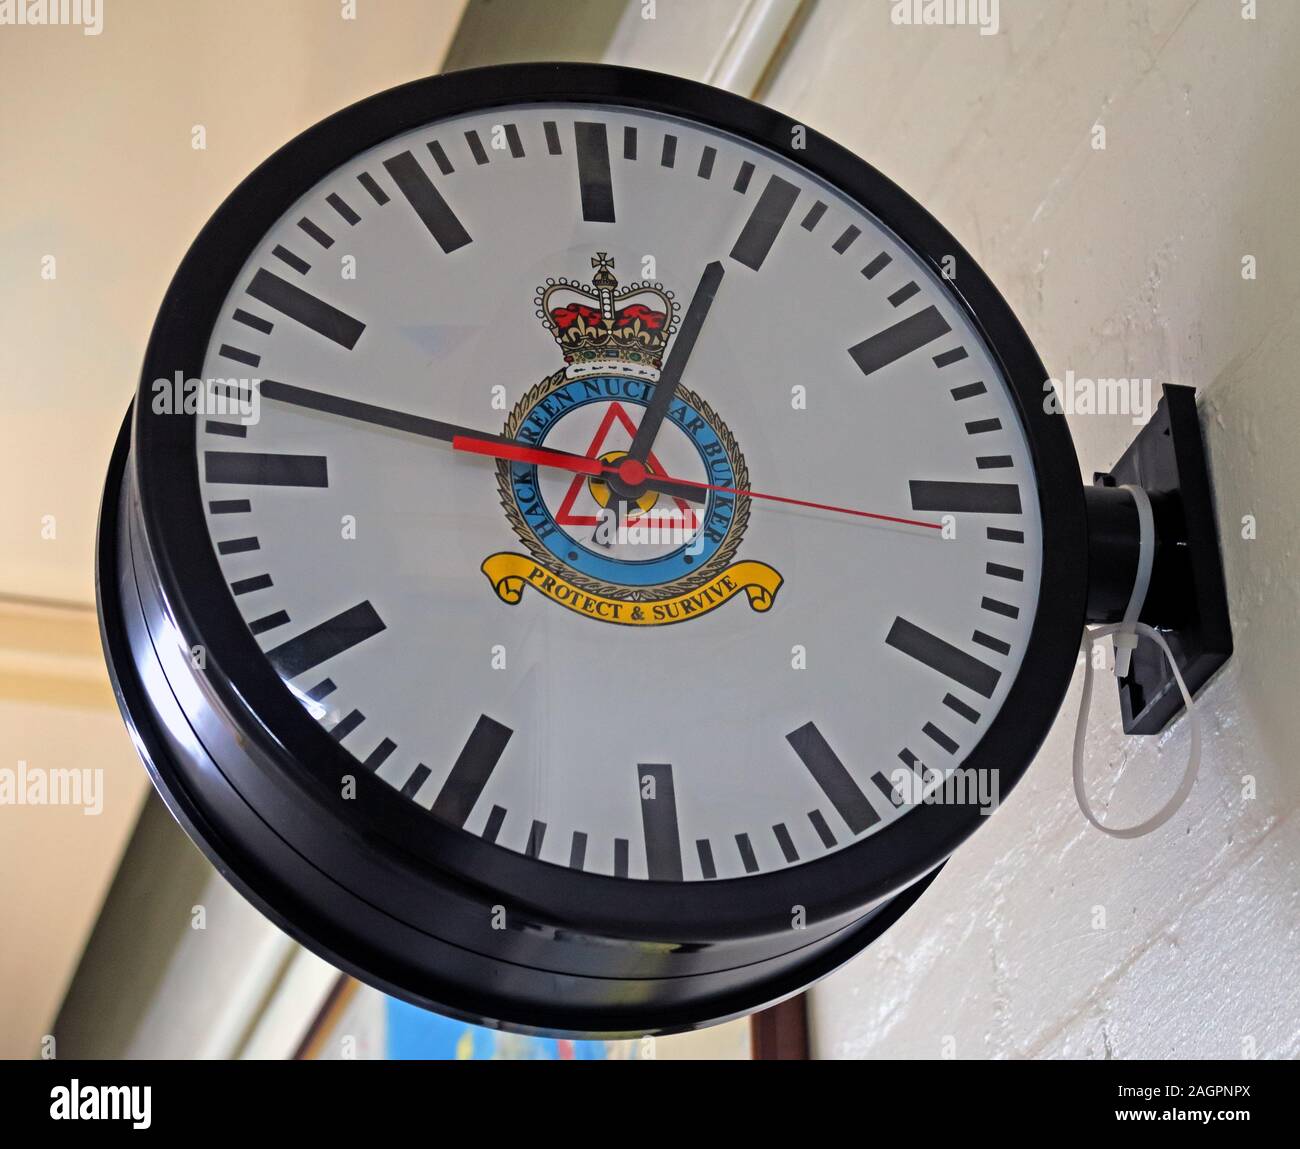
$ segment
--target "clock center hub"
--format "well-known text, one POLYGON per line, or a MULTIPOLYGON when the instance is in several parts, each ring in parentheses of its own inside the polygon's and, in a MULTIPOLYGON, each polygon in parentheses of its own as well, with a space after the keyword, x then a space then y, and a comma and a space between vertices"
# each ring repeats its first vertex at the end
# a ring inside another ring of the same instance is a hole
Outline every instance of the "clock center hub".
POLYGON ((588 488, 595 502, 602 508, 609 506, 611 493, 625 499, 633 500, 638 510, 643 513, 653 510, 659 500, 658 492, 641 489, 650 472, 647 467, 630 457, 626 451, 611 451, 599 455, 599 461, 612 469, 606 472, 604 476, 591 478, 588 482, 588 488))
POLYGON ((622 460, 618 467, 618 477, 630 487, 635 487, 644 482, 647 474, 645 466, 638 461, 629 457, 622 460))

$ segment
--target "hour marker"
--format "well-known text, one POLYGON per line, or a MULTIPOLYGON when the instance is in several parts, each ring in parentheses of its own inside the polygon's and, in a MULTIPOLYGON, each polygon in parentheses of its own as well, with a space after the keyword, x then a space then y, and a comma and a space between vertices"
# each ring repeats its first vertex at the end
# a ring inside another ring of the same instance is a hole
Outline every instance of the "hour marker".
POLYGON ((645 842, 648 875, 651 880, 681 881, 683 876, 679 831, 672 770, 671 765, 638 765, 638 784, 641 794, 641 808, 645 842))
POLYGON ((922 781, 928 784, 934 780, 935 775, 910 749, 905 748, 900 751, 898 756, 901 761, 918 775, 922 781))
POLYGON ((233 380, 209 379, 208 383, 214 393, 237 401, 242 405, 246 406, 252 402, 252 392, 250 388, 242 386, 233 380))
POLYGON ((903 798, 882 772, 878 771, 872 775, 871 781, 888 801, 896 807, 902 805, 903 798))
POLYGON ((829 745, 813 722, 809 722, 785 736, 789 743, 841 817, 855 835, 879 821, 879 816, 841 761, 829 745))
POLYGON ((271 250, 273 255, 301 274, 306 274, 310 269, 310 264, 282 245, 278 245, 271 250))
POLYGON ((979 721, 981 714, 951 694, 946 694, 942 701, 944 705, 970 722, 974 723, 979 721))
POLYGON ((333 740, 341 742, 345 737, 359 726, 365 719, 364 713, 354 708, 351 712, 338 721, 328 732, 333 740))
POLYGON ((914 480, 909 482, 912 508, 919 511, 948 511, 993 514, 1020 514, 1022 509, 1018 485, 981 482, 937 481, 914 480))
POLYGON ((220 541, 217 545, 218 553, 224 555, 242 553, 258 550, 260 546, 257 537, 244 537, 235 539, 220 541))
POLYGON ((734 836, 744 869, 748 873, 756 873, 760 869, 751 843, 747 833, 739 833, 734 836))
POLYGON ((306 692, 306 696, 313 701, 320 701, 329 695, 336 689, 336 685, 330 678, 326 677, 315 687, 306 692))
POLYGON ((209 512, 215 515, 220 514, 247 513, 251 511, 251 504, 249 500, 243 499, 235 499, 233 500, 213 500, 209 502, 209 512))
POLYGON ((600 122, 579 122, 574 124, 579 186, 583 220, 590 222, 614 223, 615 217, 606 126, 600 122))
POLYGON ((989 527, 987 530, 987 536, 990 540, 1007 542, 1012 543, 1024 543, 1024 531, 1007 529, 996 527, 989 527))
POLYGON ((928 769, 917 757, 910 749, 905 748, 899 752, 898 757, 907 767, 917 773, 924 779, 928 778, 929 773, 928 769))
POLYGON ((277 627, 288 624, 291 620, 287 612, 282 609, 273 613, 251 621, 247 624, 253 635, 259 635, 277 627))
POLYGON ((872 279, 881 271, 892 262, 892 258, 887 252, 881 252, 862 268, 861 274, 868 279, 872 279))
POLYGON ((450 253, 472 242, 470 236, 410 151, 405 151, 384 161, 384 165, 399 189, 444 253, 450 253))
POLYGON ((835 847, 837 841, 833 832, 820 810, 813 810, 808 813, 809 821, 825 847, 829 849, 835 847))
POLYGON ((233 361, 243 363, 249 366, 256 367, 260 365, 260 356, 255 353, 227 344, 222 344, 219 349, 219 355, 233 361))
MULTIPOLYGON (((545 138, 549 155, 562 155, 562 147, 557 125, 555 121, 544 121, 543 126, 545 138)), ((585 852, 585 834, 583 839, 585 852)), ((577 868, 581 868, 580 864, 577 868)))
POLYGON ((477 132, 471 129, 466 131, 464 135, 474 159, 478 165, 484 165, 489 162, 489 158, 477 132))
POLYGON ((889 303, 894 307, 898 307, 919 292, 919 287, 914 281, 910 281, 888 296, 889 303))
POLYGON ((629 866, 629 840, 624 838, 614 838, 614 877, 627 879, 629 866))
POLYGON ((513 123, 507 123, 504 128, 508 147, 512 158, 523 158, 525 153, 517 126, 513 123))
POLYGON ((799 861, 799 855, 788 829, 784 823, 779 823, 771 827, 784 857, 787 863, 793 863, 799 861))
POLYGON ((970 384, 959 386, 952 389, 950 393, 955 400, 959 401, 986 393, 986 385, 981 381, 977 381, 970 384))
POLYGON ((351 226, 355 226, 361 218, 342 197, 336 193, 332 193, 326 196, 326 201, 343 220, 351 226))
MULTIPOLYGON (((396 748, 396 743, 385 736, 362 764, 364 768, 373 772, 383 764, 396 748)), ((332 691, 333 683, 327 678, 325 682, 329 684, 332 691)))
POLYGON ((623 135, 624 143, 624 149, 623 153, 625 159, 635 161, 637 158, 637 128, 633 126, 625 126, 623 135))
POLYGON ((1024 573, 1023 569, 1002 564, 990 562, 986 564, 986 573, 992 576, 1002 578, 1013 581, 1022 582, 1024 578, 1024 573))
POLYGON ((438 140, 428 142, 427 147, 439 170, 442 175, 449 175, 454 173, 454 167, 442 145, 438 140))
POLYGON ((671 134, 666 134, 663 141, 661 156, 661 166, 668 168, 673 168, 675 164, 675 159, 677 143, 677 137, 671 134))
POLYGON ((574 831, 572 835, 569 863, 570 868, 580 870, 584 868, 588 837, 586 833, 579 831, 574 831))
POLYGON ((1000 419, 996 418, 989 418, 987 419, 970 421, 965 424, 965 428, 968 434, 974 435, 987 433, 1000 430, 1002 426, 1000 419))
POLYGON ((976 460, 979 469, 1003 469, 1012 467, 1014 464, 1011 456, 1007 455, 996 455, 994 456, 978 456, 976 460))
POLYGON ((814 230, 827 209, 827 205, 818 199, 812 206, 804 217, 801 223, 801 227, 810 232, 814 230))
POLYGON ((320 456, 249 452, 204 451, 206 482, 214 484, 240 484, 274 486, 328 487, 327 458, 320 456))
POLYGON ((760 269, 798 196, 798 187, 773 174, 765 187, 730 253, 732 258, 756 271, 760 269))
POLYGON ((999 671, 941 638, 898 616, 891 627, 885 641, 890 646, 986 698, 991 697, 1000 677, 999 671))
POLYGON ((1011 648, 1009 643, 976 629, 972 636, 972 641, 979 645, 1003 655, 1009 654, 1011 648))
POLYGON ((387 204, 390 198, 369 172, 362 172, 357 177, 358 181, 376 203, 381 206, 387 204))
POLYGON ((960 346, 951 350, 942 353, 933 357, 933 361, 936 367, 942 368, 964 359, 967 358, 967 352, 965 348, 960 346))
POLYGON ((264 269, 259 269, 247 289, 248 294, 281 313, 351 351, 365 329, 365 324, 307 291, 264 269))
POLYGON ((514 731, 485 715, 481 715, 443 785, 431 809, 435 815, 456 826, 464 826, 514 731))
POLYGON ((244 438, 247 433, 247 427, 242 424, 235 424, 209 419, 204 424, 205 433, 220 436, 244 438))
POLYGON ((948 753, 955 754, 959 748, 958 743, 934 724, 927 721, 922 728, 922 732, 948 753))
POLYGON ((754 171, 754 164, 748 161, 744 161, 741 165, 733 185, 733 190, 742 193, 746 192, 754 171))
POLYGON ((1019 617, 1019 607, 986 596, 981 599, 981 608, 990 612, 1014 619, 1019 617))
POLYGON ((499 805, 493 805, 481 835, 482 839, 490 844, 495 842, 505 818, 507 811, 499 805))
POLYGON ((546 823, 535 819, 531 825, 525 849, 525 855, 530 858, 535 859, 539 857, 542 847, 547 827, 546 823))
POLYGON ((400 792, 404 797, 413 798, 430 774, 430 769, 423 764, 418 764, 402 786, 400 792))
POLYGON ((861 233, 860 229, 857 226, 849 225, 834 242, 831 249, 838 254, 843 254, 852 244, 861 233))
POLYGON ((271 333, 273 329, 273 324, 267 320, 241 309, 236 309, 231 316, 234 320, 265 334, 271 333))
POLYGON ((259 575, 234 581, 230 585, 233 594, 237 596, 269 588, 273 585, 272 577, 265 573, 259 575))
POLYGON ((385 625, 368 599, 311 628, 292 639, 266 652, 266 656, 281 677, 287 679, 292 678, 384 631, 385 625))
POLYGON ((226 399, 233 399, 243 407, 247 407, 252 401, 252 390, 247 387, 240 387, 237 383, 226 380, 208 380, 208 385, 212 387, 213 394, 219 397, 224 395, 226 399))
POLYGON ((949 325, 935 307, 931 305, 851 347, 849 353, 863 373, 868 375, 915 351, 950 331, 949 325))
POLYGON ((714 164, 716 157, 716 149, 710 146, 706 146, 702 152, 697 174, 700 178, 707 179, 711 178, 714 164))
POLYGON ((709 839, 698 839, 696 845, 702 876, 706 880, 716 879, 717 873, 711 845, 709 839))
POLYGON ((309 218, 304 217, 298 221, 298 227, 324 248, 329 248, 334 242, 332 237, 309 218))

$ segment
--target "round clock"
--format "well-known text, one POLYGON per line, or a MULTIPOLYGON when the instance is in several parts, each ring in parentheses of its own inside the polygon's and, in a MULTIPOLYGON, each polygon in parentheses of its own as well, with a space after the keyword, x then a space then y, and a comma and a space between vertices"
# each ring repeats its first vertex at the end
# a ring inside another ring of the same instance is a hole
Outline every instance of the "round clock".
POLYGON ((257 169, 222 205, 185 257, 162 306, 106 487, 98 563, 103 636, 122 707, 159 792, 218 868, 277 924, 331 961, 392 993, 458 1016, 528 1030, 632 1035, 689 1028, 752 1010, 791 994, 858 952, 902 913, 1023 772, 1052 721, 1072 670, 1085 612, 1087 532, 1076 459, 1063 422, 1043 409, 1045 371, 1013 315, 981 270, 925 211, 864 161, 773 110, 681 79, 600 66, 521 65, 433 77, 370 98, 309 129, 257 169))

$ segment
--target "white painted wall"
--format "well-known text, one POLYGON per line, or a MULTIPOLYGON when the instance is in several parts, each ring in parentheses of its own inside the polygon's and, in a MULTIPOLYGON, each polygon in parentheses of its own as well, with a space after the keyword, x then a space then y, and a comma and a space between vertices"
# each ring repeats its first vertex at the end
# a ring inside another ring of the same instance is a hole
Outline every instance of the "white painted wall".
MULTIPOLYGON (((1296 203, 1300 177, 1300 5, 1260 0, 1257 21, 1242 20, 1239 0, 1000 0, 1000 33, 891 25, 889 1, 819 0, 766 96, 769 103, 850 146, 926 204, 986 268, 1021 318, 1053 375, 1147 377, 1197 386, 1214 475, 1236 644, 1235 658, 1201 695, 1207 735, 1203 771, 1186 807, 1154 836, 1129 843, 1107 839, 1083 822, 1071 795, 1069 754, 1079 681, 1028 777, 899 926, 812 993, 815 1048, 824 1057, 1300 1057, 1300 706, 1296 702, 1300 583, 1296 569, 1300 482, 1300 235, 1296 203), (1242 280, 1240 259, 1257 256, 1258 280, 1242 280), (1257 516, 1258 539, 1242 540, 1241 519, 1257 516), (1090 146, 1096 123, 1106 127, 1105 151, 1090 146), (1105 907, 1105 929, 1093 928, 1094 908, 1105 907)), ((1088 768, 1104 818, 1131 823, 1157 808, 1174 787, 1187 749, 1186 722, 1154 740, 1123 737, 1109 683, 1095 712, 1088 768)), ((1113 462, 1135 432, 1125 417, 1071 417, 1084 476, 1113 462)))

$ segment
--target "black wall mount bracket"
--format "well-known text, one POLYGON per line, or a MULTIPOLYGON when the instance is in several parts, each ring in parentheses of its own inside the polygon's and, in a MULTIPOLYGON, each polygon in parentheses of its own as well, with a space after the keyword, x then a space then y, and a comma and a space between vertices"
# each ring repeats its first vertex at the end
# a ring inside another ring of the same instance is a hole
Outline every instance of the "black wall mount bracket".
MULTIPOLYGON (((1138 514, 1132 495, 1120 487, 1128 485, 1144 488, 1152 505, 1156 541, 1151 581, 1138 619, 1159 630, 1171 648, 1190 692, 1194 694, 1229 658, 1233 649, 1222 558, 1216 526, 1207 460, 1192 386, 1167 385, 1155 413, 1109 472, 1096 474, 1093 486, 1085 488, 1089 541, 1088 623, 1108 623, 1122 620, 1135 581, 1139 548, 1138 514)), ((1123 725, 1127 734, 1157 734, 1185 708, 1177 685, 1160 648, 1144 640, 1133 653, 1129 674, 1118 681, 1123 725)))

